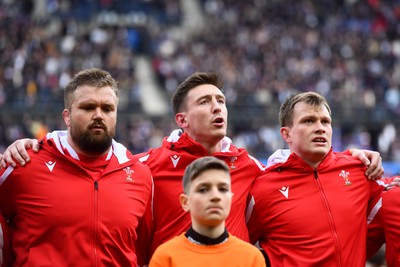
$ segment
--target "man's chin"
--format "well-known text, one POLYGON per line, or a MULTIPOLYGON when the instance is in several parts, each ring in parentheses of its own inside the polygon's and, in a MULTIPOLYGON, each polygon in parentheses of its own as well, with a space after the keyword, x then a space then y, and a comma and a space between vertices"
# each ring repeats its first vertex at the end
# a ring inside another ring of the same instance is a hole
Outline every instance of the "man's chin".
POLYGON ((322 159, 329 153, 330 149, 326 148, 318 148, 314 150, 313 153, 315 156, 316 157, 320 158, 321 159, 322 159))
POLYGON ((220 137, 221 139, 226 136, 227 131, 225 130, 227 129, 218 129, 215 131, 215 135, 220 137))

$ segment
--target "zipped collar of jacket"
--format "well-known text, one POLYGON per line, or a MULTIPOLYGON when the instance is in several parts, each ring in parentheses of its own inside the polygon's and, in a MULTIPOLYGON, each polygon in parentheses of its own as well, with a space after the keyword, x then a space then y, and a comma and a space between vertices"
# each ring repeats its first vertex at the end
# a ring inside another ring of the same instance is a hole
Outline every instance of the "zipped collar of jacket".
MULTIPOLYGON (((181 142, 183 137, 190 140, 193 143, 197 144, 202 147, 202 145, 191 138, 188 134, 184 132, 180 129, 176 129, 170 134, 166 140, 166 142, 169 142, 171 147, 175 146, 175 144, 179 146, 179 148, 181 144, 186 144, 183 142, 181 142)), ((226 136, 219 142, 221 142, 221 146, 222 150, 217 153, 226 153, 233 152, 232 150, 233 146, 234 148, 232 140, 228 137, 226 136)))
MULTIPOLYGON (((46 134, 46 141, 51 142, 55 145, 58 151, 64 155, 64 147, 72 157, 77 160, 80 160, 78 155, 75 150, 71 147, 67 141, 68 132, 66 131, 54 131, 46 134)), ((131 160, 127 156, 127 148, 113 139, 112 142, 112 146, 108 153, 106 160, 109 160, 112 156, 113 153, 118 160, 119 164, 123 164, 131 160)))
MULTIPOLYGON (((314 171, 314 169, 305 161, 301 157, 294 153, 291 153, 285 162, 278 163, 274 165, 272 165, 271 169, 279 169, 280 171, 284 170, 299 169, 314 171)), ((327 155, 325 156, 316 169, 317 170, 319 171, 324 169, 330 166, 331 162, 334 160, 335 156, 331 148, 327 155)))

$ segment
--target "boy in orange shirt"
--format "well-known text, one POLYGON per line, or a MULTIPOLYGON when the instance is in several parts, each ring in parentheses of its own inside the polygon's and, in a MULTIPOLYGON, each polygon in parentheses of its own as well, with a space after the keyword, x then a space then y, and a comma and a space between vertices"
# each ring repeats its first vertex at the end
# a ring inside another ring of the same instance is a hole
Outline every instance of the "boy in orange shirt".
POLYGON ((170 240, 158 247, 150 261, 150 267, 168 267, 193 266, 191 267, 233 266, 266 267, 265 261, 261 253, 257 248, 246 242, 228 233, 225 227, 225 220, 229 214, 233 195, 231 189, 231 180, 229 168, 224 161, 209 156, 197 159, 187 166, 183 178, 183 183, 184 193, 180 195, 180 202, 184 211, 190 212, 192 225, 188 231, 170 240))

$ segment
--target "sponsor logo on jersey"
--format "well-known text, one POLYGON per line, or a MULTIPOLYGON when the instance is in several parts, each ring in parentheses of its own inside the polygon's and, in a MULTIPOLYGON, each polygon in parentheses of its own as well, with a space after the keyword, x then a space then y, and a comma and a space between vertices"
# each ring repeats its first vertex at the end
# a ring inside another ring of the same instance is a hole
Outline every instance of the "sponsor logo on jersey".
POLYGON ((56 164, 56 162, 48 161, 49 162, 45 162, 45 163, 47 167, 50 171, 51 172, 52 172, 54 167, 56 164))
POLYGON ((173 164, 173 165, 175 169, 180 159, 180 156, 176 155, 172 155, 174 156, 170 156, 171 160, 173 164))
POLYGON ((287 186, 283 186, 280 190, 279 188, 279 192, 280 192, 288 199, 289 190, 289 186, 285 187, 287 186))

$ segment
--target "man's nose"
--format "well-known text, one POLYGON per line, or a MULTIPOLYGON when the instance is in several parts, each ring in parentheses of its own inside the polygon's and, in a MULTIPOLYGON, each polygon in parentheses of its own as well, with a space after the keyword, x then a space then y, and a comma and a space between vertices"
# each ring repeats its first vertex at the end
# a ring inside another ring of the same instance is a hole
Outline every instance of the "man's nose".
POLYGON ((321 133, 325 133, 326 131, 325 127, 326 128, 325 124, 324 124, 320 121, 318 121, 317 124, 316 131, 321 133))
POLYGON ((103 113, 100 107, 99 107, 95 109, 95 112, 93 117, 96 118, 103 118, 103 113))
POLYGON ((222 111, 220 110, 222 110, 220 105, 221 105, 218 101, 217 99, 213 99, 212 102, 212 108, 214 113, 218 113, 222 111))

